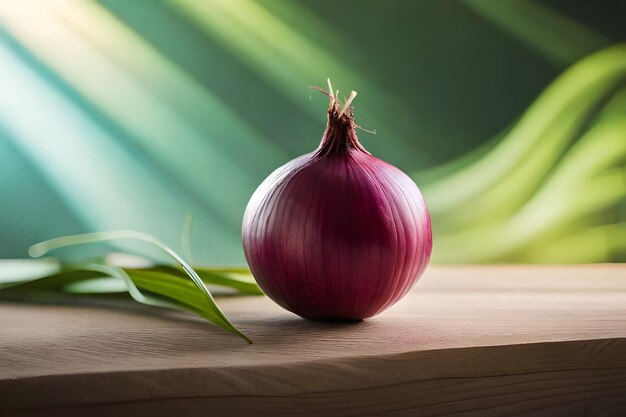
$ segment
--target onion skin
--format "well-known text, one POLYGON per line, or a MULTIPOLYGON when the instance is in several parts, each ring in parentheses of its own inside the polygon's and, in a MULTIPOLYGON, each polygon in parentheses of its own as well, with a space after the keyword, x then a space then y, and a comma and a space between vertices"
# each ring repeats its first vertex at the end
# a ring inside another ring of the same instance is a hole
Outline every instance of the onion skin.
POLYGON ((331 96, 326 132, 317 150, 289 162, 272 173, 256 190, 246 208, 242 232, 244 252, 253 276, 268 296, 284 308, 304 318, 319 320, 359 320, 374 316, 392 305, 406 294, 417 281, 428 264, 432 248, 432 235, 430 219, 424 200, 416 184, 401 170, 369 154, 358 141, 351 107, 343 115, 331 96))

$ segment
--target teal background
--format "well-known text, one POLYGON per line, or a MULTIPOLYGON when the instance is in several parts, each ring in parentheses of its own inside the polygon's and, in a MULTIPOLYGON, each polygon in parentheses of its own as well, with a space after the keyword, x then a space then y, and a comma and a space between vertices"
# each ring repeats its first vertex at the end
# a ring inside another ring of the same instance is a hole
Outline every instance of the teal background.
POLYGON ((363 143, 373 154, 405 170, 416 179, 433 211, 436 263, 528 262, 551 263, 625 261, 626 255, 625 203, 626 129, 626 54, 620 45, 626 38, 626 3, 615 1, 348 1, 192 0, 3 1, 0 5, 0 257, 25 257, 29 245, 48 238, 87 231, 130 229, 151 233, 180 251, 183 219, 189 212, 193 217, 191 240, 195 260, 200 263, 243 264, 240 237, 241 217, 250 194, 274 168, 317 146, 325 125, 326 99, 307 85, 325 86, 327 76, 346 97, 351 89, 360 92, 354 104, 358 124, 378 134, 359 133, 363 143), (510 134, 524 120, 524 134, 510 134))

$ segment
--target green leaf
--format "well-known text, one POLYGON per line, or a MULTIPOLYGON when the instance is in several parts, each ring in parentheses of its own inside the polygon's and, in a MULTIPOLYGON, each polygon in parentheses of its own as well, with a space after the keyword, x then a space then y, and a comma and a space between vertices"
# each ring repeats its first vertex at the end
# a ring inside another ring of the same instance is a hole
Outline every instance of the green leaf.
MULTIPOLYGON (((44 291, 61 291, 73 294, 111 294, 128 292, 135 301, 147 305, 165 308, 186 310, 214 322, 219 320, 219 316, 206 302, 204 295, 198 291, 194 283, 184 279, 186 275, 180 270, 172 267, 166 266, 160 270, 156 268, 139 270, 126 270, 114 266, 94 263, 84 263, 64 266, 63 272, 43 277, 37 277, 33 280, 14 283, 12 292, 40 294, 44 291), (140 290, 149 291, 148 295, 140 290)), ((222 280, 222 284, 229 283, 222 280)))
MULTIPOLYGON (((243 294, 252 295, 263 295, 262 291, 254 281, 249 271, 245 268, 207 267, 194 267, 195 270, 205 283, 225 287, 232 288, 243 294)), ((136 270, 141 271, 159 271, 166 272, 181 277, 185 277, 185 273, 181 269, 165 265, 160 265, 153 268, 131 269, 130 271, 136 270)))
MULTIPOLYGON (((181 292, 181 287, 169 285, 168 289, 174 292, 179 296, 183 294, 193 301, 174 297, 177 301, 191 305, 198 310, 201 315, 220 327, 241 337, 249 343, 251 343, 250 339, 233 326, 216 304, 214 299, 201 278, 182 258, 166 245, 157 239, 150 235, 134 231, 123 231, 98 232, 61 237, 42 242, 32 246, 29 250, 29 254, 34 257, 39 257, 52 250, 68 246, 122 239, 131 239, 140 240, 157 246, 175 260, 195 285, 194 290, 181 292)), ((121 269, 109 266, 101 265, 97 268, 104 267, 108 270, 101 268, 101 272, 117 274, 123 278, 128 277, 128 273, 121 269)), ((165 284, 160 286, 145 280, 145 273, 132 274, 144 279, 142 283, 149 286, 159 292, 165 284)), ((134 289, 129 284, 129 292, 135 297, 141 298, 142 294, 134 289)), ((163 273, 159 278, 169 275, 163 273)))
POLYGON ((108 274, 109 276, 88 279, 69 283, 63 287, 64 291, 85 294, 123 292, 128 291, 136 301, 144 304, 161 307, 184 309, 214 322, 220 318, 206 302, 202 293, 198 292, 194 283, 184 279, 184 272, 172 267, 163 267, 163 271, 155 268, 134 270, 130 269, 126 270, 108 265, 90 264, 81 264, 76 267, 88 269, 108 274), (144 294, 141 290, 150 291, 150 295, 144 294), (152 296, 153 293, 160 297, 152 296))
POLYGON ((131 270, 126 272, 137 287, 174 300, 185 308, 190 310, 212 322, 216 323, 220 322, 220 312, 207 303, 202 293, 198 292, 196 287, 190 281, 182 280, 177 276, 163 271, 149 270, 131 270))

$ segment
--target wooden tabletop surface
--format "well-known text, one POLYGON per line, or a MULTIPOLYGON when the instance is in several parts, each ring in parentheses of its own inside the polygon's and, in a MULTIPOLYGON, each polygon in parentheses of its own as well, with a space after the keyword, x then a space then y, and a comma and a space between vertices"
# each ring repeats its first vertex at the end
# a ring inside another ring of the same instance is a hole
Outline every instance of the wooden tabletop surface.
POLYGON ((382 315, 358 324, 309 323, 283 310, 264 297, 230 297, 217 300, 235 324, 254 340, 253 346, 191 315, 116 301, 108 307, 102 299, 79 304, 29 304, 4 301, 0 302, 0 415, 186 415, 399 415, 531 415, 560 416, 583 415, 626 416, 626 265, 601 265, 593 266, 513 266, 431 267, 407 297, 382 315))

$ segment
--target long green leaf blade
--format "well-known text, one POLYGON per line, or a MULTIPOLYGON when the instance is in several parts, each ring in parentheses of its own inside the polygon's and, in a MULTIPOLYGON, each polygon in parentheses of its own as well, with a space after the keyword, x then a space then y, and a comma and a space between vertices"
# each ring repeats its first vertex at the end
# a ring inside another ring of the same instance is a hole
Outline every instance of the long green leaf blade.
MULTIPOLYGON (((263 295, 263 292, 251 277, 249 270, 242 268, 229 268, 197 267, 193 268, 206 284, 208 284, 236 289, 240 294, 255 295, 263 295)), ((159 271, 166 272, 183 278, 187 275, 181 269, 166 265, 160 265, 152 268, 126 269, 128 271, 159 271)))
POLYGON ((34 257, 39 257, 44 255, 50 251, 68 246, 93 243, 123 239, 131 239, 143 241, 156 246, 162 250, 175 260, 200 290, 205 304, 202 311, 211 313, 207 315, 208 319, 219 326, 241 337, 249 343, 251 343, 250 339, 242 333, 230 322, 219 308, 207 287, 191 266, 167 245, 150 235, 143 233, 134 231, 120 230, 121 231, 98 232, 67 236, 49 240, 33 245, 29 250, 29 254, 34 257))

